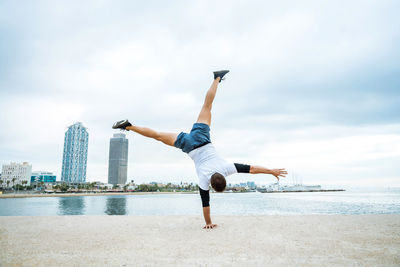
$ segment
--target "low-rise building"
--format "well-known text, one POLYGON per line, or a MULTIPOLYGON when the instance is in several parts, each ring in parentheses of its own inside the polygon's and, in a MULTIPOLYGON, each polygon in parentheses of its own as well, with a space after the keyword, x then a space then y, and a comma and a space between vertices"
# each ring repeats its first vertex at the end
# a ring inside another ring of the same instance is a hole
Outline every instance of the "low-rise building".
POLYGON ((32 169, 32 165, 31 165, 27 162, 23 162, 22 164, 13 162, 9 163, 11 164, 4 164, 2 167, 2 175, 1 175, 3 182, 3 184, 6 184, 8 180, 9 181, 10 181, 8 185, 13 186, 17 184, 22 184, 23 181, 26 181, 27 185, 30 185, 32 169))
POLYGON ((56 182, 56 175, 51 172, 43 171, 34 171, 36 172, 32 172, 31 179, 30 178, 31 184, 34 184, 42 182, 43 182, 46 184, 55 184, 56 182))

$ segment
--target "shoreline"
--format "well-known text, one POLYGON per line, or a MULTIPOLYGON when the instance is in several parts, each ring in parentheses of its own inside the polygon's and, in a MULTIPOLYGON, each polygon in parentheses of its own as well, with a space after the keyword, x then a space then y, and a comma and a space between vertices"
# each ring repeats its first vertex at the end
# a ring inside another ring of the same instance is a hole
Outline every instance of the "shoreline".
MULTIPOLYGON (((176 192, 110 192, 88 193, 40 193, 22 194, 20 193, 16 194, 12 193, 0 194, 0 199, 5 198, 20 198, 41 197, 62 197, 85 196, 99 196, 122 195, 140 195, 163 194, 198 194, 198 191, 189 191, 181 192, 176 192)), ((297 193, 320 192, 330 192, 347 191, 343 189, 327 189, 325 190, 319 190, 297 191, 268 191, 262 192, 258 191, 256 192, 264 194, 277 193, 297 193)), ((227 192, 222 192, 228 194, 237 193, 257 193, 255 192, 227 192)))
POLYGON ((119 195, 145 195, 150 194, 148 195, 155 194, 198 194, 198 192, 193 191, 191 192, 114 192, 116 193, 111 192, 91 193, 55 193, 33 194, 16 194, 10 193, 4 194, 0 194, 0 199, 3 198, 20 198, 41 197, 63 197, 84 196, 98 196, 119 195))
POLYGON ((217 228, 210 230, 202 229, 204 222, 201 214, 189 216, 78 216, 5 216, 0 218, 0 257, 4 266, 79 266, 83 265, 94 266, 248 266, 394 266, 400 265, 400 214, 354 215, 286 215, 236 216, 213 216, 213 222, 218 224, 217 228))
POLYGON ((344 189, 320 189, 316 190, 303 190, 281 191, 258 191, 261 193, 297 193, 302 192, 300 193, 307 192, 334 192, 347 191, 344 189))

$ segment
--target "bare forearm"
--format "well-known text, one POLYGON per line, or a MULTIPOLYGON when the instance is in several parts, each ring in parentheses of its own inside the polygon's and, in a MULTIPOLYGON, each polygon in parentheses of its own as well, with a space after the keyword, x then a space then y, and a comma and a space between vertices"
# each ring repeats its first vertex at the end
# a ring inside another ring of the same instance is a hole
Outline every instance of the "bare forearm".
POLYGON ((210 206, 206 206, 208 207, 203 207, 203 214, 205 221, 207 225, 212 224, 210 213, 210 206))
POLYGON ((253 174, 261 174, 259 173, 268 174, 272 174, 272 171, 269 169, 261 166, 251 165, 250 168, 250 173, 253 174))
POLYGON ((259 173, 266 174, 270 174, 276 177, 278 180, 279 182, 280 177, 284 177, 287 175, 287 171, 284 169, 270 169, 260 166, 259 166, 254 165, 250 166, 250 173, 253 174, 261 174, 259 173))

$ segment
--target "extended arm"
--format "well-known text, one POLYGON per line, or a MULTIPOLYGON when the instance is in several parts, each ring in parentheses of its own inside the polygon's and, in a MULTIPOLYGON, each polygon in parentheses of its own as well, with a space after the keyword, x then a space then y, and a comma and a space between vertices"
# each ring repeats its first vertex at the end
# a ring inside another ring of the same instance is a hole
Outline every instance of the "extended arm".
POLYGON ((253 165, 248 165, 236 163, 234 164, 238 173, 242 173, 259 174, 259 173, 266 174, 270 174, 274 176, 279 180, 279 177, 285 177, 287 173, 288 172, 284 169, 269 169, 261 166, 253 165))
POLYGON ((266 174, 270 174, 274 176, 279 180, 280 177, 284 177, 287 175, 287 171, 284 168, 280 169, 270 169, 260 166, 253 165, 251 166, 250 167, 250 174, 260 174, 258 173, 266 174))

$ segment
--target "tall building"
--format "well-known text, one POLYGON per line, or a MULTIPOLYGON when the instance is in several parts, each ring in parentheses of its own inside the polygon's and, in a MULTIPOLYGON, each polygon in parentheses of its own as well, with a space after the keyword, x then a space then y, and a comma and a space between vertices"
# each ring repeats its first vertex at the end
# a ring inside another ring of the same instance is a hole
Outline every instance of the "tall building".
POLYGON ((21 184, 22 186, 22 181, 27 181, 27 185, 30 185, 32 169, 32 165, 31 165, 27 162, 23 162, 22 164, 11 162, 10 164, 6 164, 2 166, 2 172, 1 179, 3 180, 3 184, 6 184, 8 179, 10 181, 8 186, 12 186, 16 184, 21 184), (13 179, 15 179, 14 181, 13 183, 13 179))
POLYGON ((61 180, 68 183, 82 183, 86 182, 86 169, 87 165, 88 143, 88 134, 87 129, 83 126, 81 122, 77 122, 69 127, 65 134, 64 145, 63 159, 61 180))
POLYGON ((125 134, 114 134, 110 141, 109 158, 108 181, 109 184, 125 184, 127 180, 127 174, 128 152, 128 139, 126 139, 125 134))

